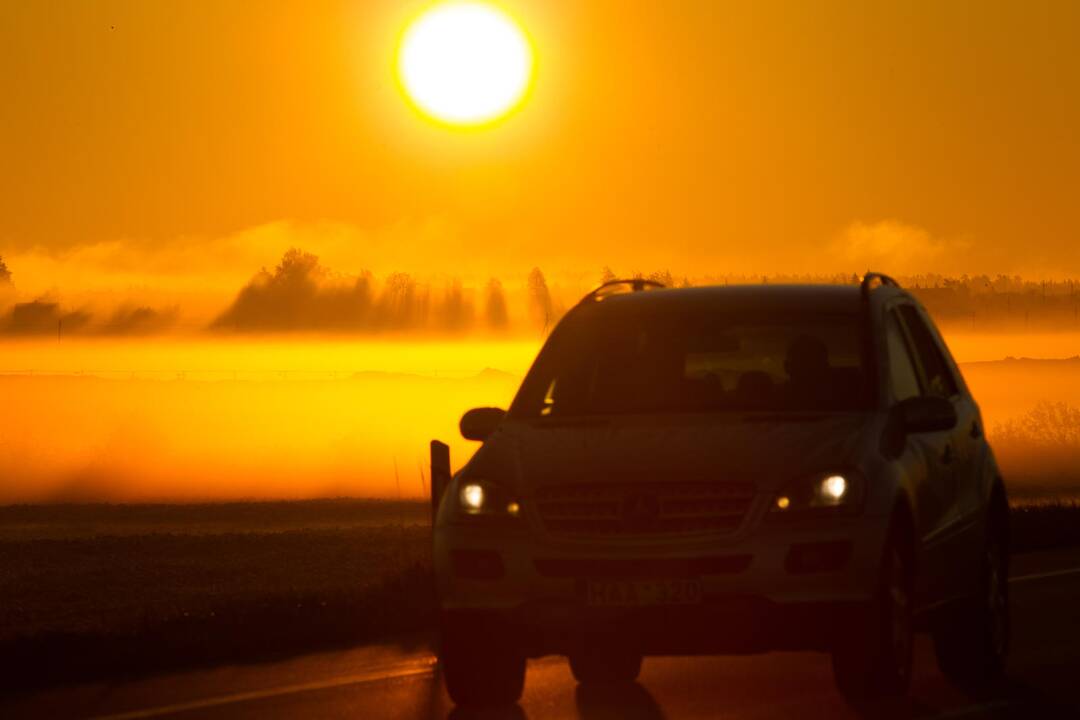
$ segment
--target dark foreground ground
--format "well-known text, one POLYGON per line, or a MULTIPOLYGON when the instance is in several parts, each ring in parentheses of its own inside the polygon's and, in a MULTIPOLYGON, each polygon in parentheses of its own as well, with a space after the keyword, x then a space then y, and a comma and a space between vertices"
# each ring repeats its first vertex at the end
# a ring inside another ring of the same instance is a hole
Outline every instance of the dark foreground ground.
POLYGON ((827 655, 814 653, 773 653, 745 656, 647 658, 639 682, 620 691, 592 692, 575 685, 564 658, 549 657, 530 662, 524 697, 518 706, 479 713, 454 708, 446 695, 435 660, 427 649, 387 644, 301 654, 285 659, 232 664, 32 690, 0 701, 0 718, 97 718, 101 720, 134 720, 138 718, 230 719, 323 718, 398 720, 706 720, 858 719, 862 720, 1055 719, 1080 717, 1080 700, 1074 683, 1080 671, 1080 626, 1074 603, 1080 592, 1080 551, 1073 549, 1021 554, 1014 559, 1010 587, 1013 600, 1014 639, 1007 681, 976 697, 951 686, 938 671, 929 638, 920 636, 916 645, 915 669, 910 697, 862 706, 851 706, 835 691, 827 655))
MULTIPOLYGON (((430 529, 427 503, 350 500, 326 501, 167 506, 119 506, 93 505, 0 507, 0 658, 13 659, 0 676, 0 690, 10 692, 66 683, 130 677, 237 662, 265 662, 313 652, 347 648, 389 637, 412 637, 423 646, 435 619, 430 567, 430 529)), ((1080 505, 1044 503, 1013 508, 1013 545, 1016 553, 1080 546, 1080 505)))
POLYGON ((0 675, 0 688, 21 688, 31 685, 285 655, 318 648, 350 646, 384 636, 412 633, 432 625, 429 506, 425 503, 357 500, 187 505, 81 505, 0 507, 0 658, 19 658, 0 675))

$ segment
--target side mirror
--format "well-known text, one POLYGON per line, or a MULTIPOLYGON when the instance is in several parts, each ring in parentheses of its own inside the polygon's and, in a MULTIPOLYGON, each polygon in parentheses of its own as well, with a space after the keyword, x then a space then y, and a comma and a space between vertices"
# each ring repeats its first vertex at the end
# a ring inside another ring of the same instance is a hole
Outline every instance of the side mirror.
POLYGON ((903 401, 896 406, 901 425, 906 432, 911 433, 935 432, 949 430, 955 427, 958 421, 955 409, 950 401, 945 398, 929 396, 917 396, 903 401))
POLYGON ((489 407, 473 408, 466 412, 462 417, 459 424, 460 432, 464 438, 470 440, 483 441, 493 433, 506 415, 506 411, 499 408, 489 407))

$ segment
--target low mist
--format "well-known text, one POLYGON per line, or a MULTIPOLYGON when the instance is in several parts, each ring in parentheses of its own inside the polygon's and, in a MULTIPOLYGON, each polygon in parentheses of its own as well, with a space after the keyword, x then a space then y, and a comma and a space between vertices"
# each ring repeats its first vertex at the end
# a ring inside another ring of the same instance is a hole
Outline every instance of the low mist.
MULTIPOLYGON (((414 341, 321 339, 307 336, 234 336, 193 340, 88 338, 7 340, 1 344, 0 393, 5 411, 0 416, 0 465, 5 469, 0 502, 81 501, 166 501, 330 497, 422 497, 427 491, 427 446, 433 437, 450 443, 455 468, 466 461, 477 445, 461 439, 456 426, 462 412, 479 405, 507 406, 540 345, 539 333, 531 339, 414 341)), ((1080 337, 1062 332, 1043 336, 967 334, 952 331, 946 335, 983 410, 988 433, 996 447, 1012 492, 1019 494, 1075 493, 1080 487, 1080 445, 1071 426, 1080 412, 1080 359, 1044 361, 1003 358, 1028 354, 1062 358, 1075 353, 1080 337)))
POLYGON ((452 444, 454 463, 464 462, 472 444, 461 439, 456 426, 461 413, 476 405, 508 405, 536 344, 346 343, 301 342, 286 346, 271 341, 140 344, 103 341, 61 344, 26 342, 5 345, 5 357, 19 372, 0 375, 0 394, 6 411, 0 415, 0 465, 5 469, 0 502, 81 501, 164 501, 345 496, 378 497, 420 497, 426 493, 427 443, 436 436, 452 444), (489 368, 488 363, 508 368, 511 372, 489 368))

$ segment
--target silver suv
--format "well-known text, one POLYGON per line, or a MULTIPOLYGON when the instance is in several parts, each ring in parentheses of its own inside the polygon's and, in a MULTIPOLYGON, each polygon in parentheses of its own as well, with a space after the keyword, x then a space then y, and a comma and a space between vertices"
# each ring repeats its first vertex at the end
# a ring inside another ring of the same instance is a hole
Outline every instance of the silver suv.
POLYGON ((857 286, 755 286, 664 289, 642 280, 609 282, 586 297, 554 328, 508 410, 478 407, 461 418, 462 435, 484 444, 452 479, 445 445, 433 443, 434 556, 441 615, 440 662, 451 699, 465 705, 513 703, 522 693, 527 657, 565 653, 577 682, 596 685, 634 682, 645 655, 742 653, 784 649, 815 649, 831 653, 836 683, 850 697, 905 693, 910 683, 914 631, 931 630, 940 666, 951 679, 967 685, 989 683, 1002 673, 1009 637, 1007 496, 975 402, 935 326, 917 300, 886 276, 872 272, 857 286))

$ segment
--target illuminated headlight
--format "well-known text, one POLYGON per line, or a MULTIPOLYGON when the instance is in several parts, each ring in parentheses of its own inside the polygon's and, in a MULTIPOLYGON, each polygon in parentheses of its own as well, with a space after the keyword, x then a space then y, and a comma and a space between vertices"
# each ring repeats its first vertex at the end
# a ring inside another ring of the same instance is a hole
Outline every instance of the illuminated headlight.
POLYGON ((464 482, 460 488, 458 496, 460 510, 466 515, 498 515, 514 517, 518 516, 520 512, 520 506, 518 502, 508 497, 503 489, 489 482, 472 480, 464 482))
POLYGON ((772 515, 784 515, 816 510, 825 511, 832 509, 855 508, 859 501, 862 488, 862 480, 860 474, 850 471, 839 473, 821 473, 802 478, 788 485, 776 496, 770 509, 772 515))
POLYGON ((483 486, 478 483, 468 483, 462 486, 460 494, 461 504, 462 508, 467 512, 479 512, 483 510, 485 499, 485 494, 483 486))
POLYGON ((845 497, 847 493, 848 484, 846 478, 842 475, 834 474, 827 477, 821 481, 818 494, 822 498, 827 502, 837 504, 841 503, 845 497))

